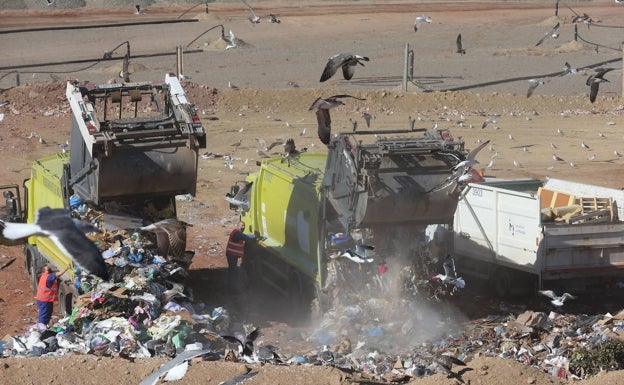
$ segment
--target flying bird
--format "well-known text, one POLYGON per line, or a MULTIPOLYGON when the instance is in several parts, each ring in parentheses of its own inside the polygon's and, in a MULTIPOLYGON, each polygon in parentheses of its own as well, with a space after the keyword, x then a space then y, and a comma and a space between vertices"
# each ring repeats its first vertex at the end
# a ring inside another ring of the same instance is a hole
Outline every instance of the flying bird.
POLYGON ((186 249, 186 228, 192 225, 174 218, 168 218, 140 228, 143 231, 149 231, 156 234, 157 242, 157 247, 159 255, 166 257, 171 253, 175 258, 181 258, 184 256, 186 249))
POLYGON ((251 14, 251 17, 248 19, 250 20, 252 24, 256 24, 260 23, 260 17, 256 15, 255 11, 253 9, 245 0, 241 0, 248 8, 251 14))
POLYGON ((553 160, 559 162, 564 162, 565 160, 558 156, 559 155, 553 154, 553 160))
POLYGON ((259 329, 255 328, 246 335, 238 334, 234 336, 226 335, 221 335, 221 337, 228 342, 237 344, 239 353, 241 355, 244 357, 251 358, 255 352, 254 345, 255 341, 260 334, 259 329))
POLYGON ((496 124, 497 122, 496 117, 490 117, 485 120, 482 125, 482 129, 484 129, 488 124, 493 123, 491 124, 496 124))
MULTIPOLYGON (((238 45, 238 41, 232 30, 230 28, 229 33, 229 38, 227 41, 226 50, 229 49, 236 48, 238 45)), ((233 87, 228 87, 231 88, 233 87)))
POLYGON ((339 68, 342 68, 343 76, 345 80, 349 80, 353 77, 355 69, 358 64, 364 66, 363 61, 369 62, 370 58, 350 53, 340 53, 330 57, 323 71, 320 82, 324 82, 333 76, 339 68))
POLYGON ((424 22, 428 23, 431 23, 432 21, 431 17, 425 14, 422 14, 422 15, 415 18, 414 26, 414 30, 416 33, 422 23, 424 22))
POLYGON ((48 6, 50 6, 54 4, 56 0, 46 0, 48 6))
POLYGON ((567 292, 560 296, 556 295, 552 290, 540 290, 539 293, 550 298, 551 298, 551 303, 554 305, 559 307, 562 306, 567 299, 575 299, 576 297, 568 293, 567 292))
POLYGON ((328 145, 331 137, 331 120, 329 110, 344 104, 340 99, 343 98, 353 98, 359 100, 366 100, 349 95, 342 94, 340 95, 335 95, 324 99, 320 97, 315 100, 309 108, 309 111, 315 111, 317 116, 318 128, 318 134, 319 138, 323 144, 328 145))
POLYGON ((369 127, 370 129, 370 124, 371 120, 375 118, 374 116, 369 113, 365 112, 364 111, 362 115, 365 120, 368 129, 369 127))
POLYGON ((284 147, 284 155, 281 161, 281 164, 288 160, 288 164, 290 167, 290 161, 294 158, 303 153, 307 151, 307 147, 300 150, 297 149, 295 144, 294 139, 290 138, 285 142, 284 147))
POLYGON ((283 145, 284 143, 280 140, 274 141, 270 144, 268 146, 266 142, 264 139, 260 138, 256 138, 256 139, 264 151, 269 151, 275 147, 279 145, 283 145))
POLYGON ((270 14, 268 15, 269 19, 268 23, 281 23, 281 21, 277 16, 279 15, 274 14, 270 14))
POLYGON ((548 32, 537 42, 536 46, 538 46, 542 44, 547 38, 551 38, 556 39, 559 37, 559 30, 560 24, 559 22, 548 32))
POLYGON ((85 234, 92 232, 100 232, 97 228, 76 218, 72 218, 68 209, 42 207, 37 211, 34 223, 16 223, 0 221, 0 225, 4 227, 2 234, 5 238, 13 240, 35 236, 48 237, 60 250, 71 258, 76 265, 86 272, 99 277, 106 281, 110 280, 106 263, 97 247, 85 234))
POLYGON ((462 42, 462 38, 461 33, 458 35, 456 39, 456 53, 462 54, 462 55, 466 53, 466 51, 463 47, 462 42))
POLYGON ((573 67, 567 62, 565 62, 562 73, 558 76, 564 76, 568 74, 577 73, 578 71, 578 69, 573 67))
POLYGON ((602 78, 605 74, 615 69, 613 68, 601 68, 603 67, 595 69, 595 73, 589 76, 586 81, 586 85, 590 87, 590 102, 593 103, 595 102, 598 92, 599 88, 599 84, 603 82, 609 82, 609 80, 602 78))
POLYGON ((527 98, 528 98, 532 95, 534 90, 540 85, 543 85, 545 82, 546 81, 542 78, 538 78, 540 79, 530 79, 529 82, 530 83, 529 87, 527 91, 527 98))

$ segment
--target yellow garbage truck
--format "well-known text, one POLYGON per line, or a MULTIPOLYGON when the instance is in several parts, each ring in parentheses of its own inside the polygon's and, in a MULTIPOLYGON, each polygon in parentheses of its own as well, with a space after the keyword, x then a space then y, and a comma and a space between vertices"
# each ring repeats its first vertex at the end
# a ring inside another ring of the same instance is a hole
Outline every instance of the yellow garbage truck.
POLYGON ((247 225, 245 231, 257 235, 258 242, 247 242, 243 269, 250 285, 268 285, 292 301, 293 306, 325 311, 341 295, 363 294, 368 286, 375 285, 376 276, 386 271, 385 264, 398 273, 404 266, 414 266, 427 257, 430 241, 425 230, 434 223, 451 228, 461 185, 457 164, 465 159, 464 140, 453 138, 448 129, 408 129, 344 132, 334 134, 325 153, 304 153, 266 159, 259 164, 259 170, 233 186, 226 196, 231 208, 240 212, 240 217, 247 225), (345 269, 338 271, 334 261, 352 260, 354 276, 340 281, 350 290, 336 290, 336 274, 346 277, 345 269))
MULTIPOLYGON (((66 96, 71 108, 71 131, 66 150, 32 162, 30 178, 23 182, 24 195, 22 200, 18 185, 0 186, 6 201, 4 219, 32 223, 39 208, 46 206, 80 210, 80 206, 94 208, 103 213, 96 224, 106 230, 136 228, 154 212, 163 217, 176 217, 175 195, 195 194, 197 177, 198 149, 206 147, 206 133, 194 106, 187 98, 183 88, 176 76, 167 74, 162 82, 132 82, 96 85, 79 85, 68 81, 66 88, 66 96)), ((49 238, 31 236, 24 247, 24 264, 31 277, 32 286, 35 291, 42 264, 50 263, 62 269, 73 262, 49 238)), ((74 298, 73 285, 68 280, 60 285, 60 307, 63 312, 70 312, 74 298)))

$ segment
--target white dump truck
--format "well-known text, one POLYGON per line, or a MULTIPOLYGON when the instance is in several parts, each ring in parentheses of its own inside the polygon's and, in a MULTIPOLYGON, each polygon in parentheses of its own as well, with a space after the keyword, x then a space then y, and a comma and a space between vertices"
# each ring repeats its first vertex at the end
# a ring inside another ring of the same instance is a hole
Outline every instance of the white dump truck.
POLYGON ((624 204, 624 191, 553 179, 544 184, 540 180, 528 179, 524 180, 490 180, 483 183, 470 183, 463 189, 454 220, 452 241, 458 270, 464 277, 481 278, 489 281, 499 296, 506 296, 518 291, 536 290, 544 288, 557 289, 579 292, 624 282, 624 223, 618 218, 623 218, 621 211, 624 204))

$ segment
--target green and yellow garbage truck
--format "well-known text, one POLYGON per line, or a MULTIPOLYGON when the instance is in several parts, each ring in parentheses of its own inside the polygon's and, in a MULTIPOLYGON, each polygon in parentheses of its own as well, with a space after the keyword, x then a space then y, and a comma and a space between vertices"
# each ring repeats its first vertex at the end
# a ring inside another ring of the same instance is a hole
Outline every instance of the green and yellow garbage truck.
POLYGON ((333 135, 325 153, 302 153, 286 162, 280 156, 259 162, 259 170, 236 184, 226 196, 231 208, 240 212, 240 218, 247 223, 246 231, 257 235, 259 242, 248 242, 243 267, 251 285, 266 284, 293 301, 293 306, 304 306, 305 311, 310 303, 314 310, 325 311, 336 300, 331 289, 336 271, 333 261, 350 255, 361 275, 347 280, 352 292, 360 292, 373 283, 372 275, 381 263, 391 265, 397 260, 396 266, 411 264, 426 238, 426 229, 432 225, 452 226, 459 195, 459 181, 452 167, 465 158, 464 141, 454 139, 448 129, 410 129, 344 132, 333 135), (355 250, 368 250, 370 255, 365 256, 355 250))
MULTIPOLYGON (((4 220, 34 222, 38 208, 47 206, 54 208, 76 208, 81 205, 94 208, 103 214, 96 224, 106 230, 133 228, 143 225, 143 221, 176 216, 175 195, 195 194, 197 177, 198 149, 206 147, 206 133, 193 104, 187 100, 184 90, 176 76, 167 74, 163 82, 132 82, 83 86, 68 81, 65 94, 71 108, 71 130, 67 151, 33 161, 30 178, 23 182, 24 194, 22 202, 18 185, 0 186, 6 202, 4 220)), ((24 245, 25 267, 30 275, 34 291, 42 264, 49 263, 61 268, 71 264, 71 259, 56 247, 49 238, 31 236, 24 245)), ((66 280, 59 286, 60 308, 65 314, 70 312, 75 295, 72 283, 66 280)))

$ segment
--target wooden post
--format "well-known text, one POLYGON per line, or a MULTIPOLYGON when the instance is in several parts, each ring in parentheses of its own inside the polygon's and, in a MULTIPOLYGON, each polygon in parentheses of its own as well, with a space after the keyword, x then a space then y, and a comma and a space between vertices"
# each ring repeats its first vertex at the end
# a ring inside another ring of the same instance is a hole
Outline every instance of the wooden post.
POLYGON ((402 88, 403 92, 407 92, 408 71, 408 69, 409 43, 405 43, 404 60, 404 68, 402 84, 402 88))
POLYGON ((578 28, 577 24, 574 24, 574 41, 577 41, 578 39, 578 28))
POLYGON ((183 74, 183 46, 179 45, 176 50, 176 76, 177 76, 179 80, 183 74))
POLYGON ((559 0, 556 0, 555 9, 555 14, 556 18, 558 16, 559 4, 559 0))
MULTIPOLYGON (((622 61, 622 66, 623 70, 624 70, 624 42, 621 43, 622 61)), ((621 82, 622 84, 621 97, 624 97, 624 71, 623 72, 621 76, 622 76, 621 82)))

